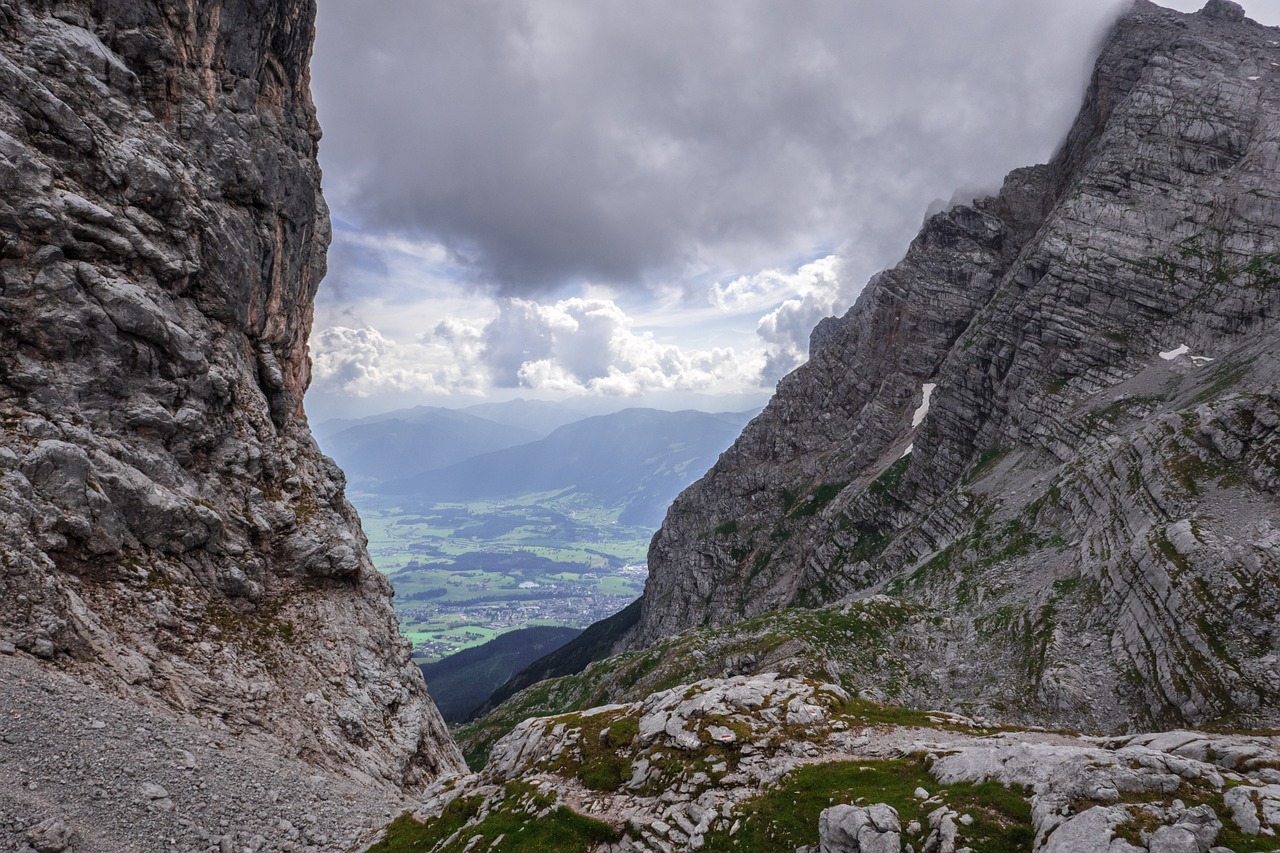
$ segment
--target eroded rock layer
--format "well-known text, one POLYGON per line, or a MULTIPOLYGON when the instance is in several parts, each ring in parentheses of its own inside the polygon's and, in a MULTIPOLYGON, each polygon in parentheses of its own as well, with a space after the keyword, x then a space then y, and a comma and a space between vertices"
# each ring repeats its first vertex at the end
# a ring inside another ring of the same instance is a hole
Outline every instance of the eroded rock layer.
POLYGON ((706 477, 676 500, 651 548, 641 621, 619 648, 640 649, 689 628, 724 625, 787 606, 814 607, 883 592, 924 610, 912 628, 882 638, 883 650, 903 665, 892 672, 833 656, 830 666, 881 697, 1103 729, 1225 720, 1274 726, 1280 719, 1280 431, 1280 337, 1280 31, 1250 22, 1235 3, 1213 0, 1198 14, 1184 15, 1140 1, 1113 28, 1101 51, 1084 106, 1060 151, 1050 164, 1014 171, 997 196, 929 218, 901 264, 873 279, 846 317, 826 320, 813 332, 810 362, 780 382, 775 398, 706 477))
POLYGON ((373 569, 340 473, 310 438, 300 402, 310 376, 306 341, 330 232, 315 155, 319 131, 307 85, 315 6, 312 1, 168 0, 0 0, 0 651, 29 653, 127 694, 244 734, 260 734, 289 753, 391 786, 418 786, 461 763, 397 631, 386 581, 373 569))
POLYGON ((1187 731, 1096 738, 1064 733, 996 727, 955 714, 888 709, 852 698, 837 684, 765 674, 684 683, 634 701, 523 721, 494 745, 482 771, 432 786, 415 814, 422 826, 401 818, 396 830, 402 845, 437 852, 498 847, 502 837, 524 831, 528 849, 586 849, 616 853, 674 853, 678 851, 796 851, 800 853, 956 853, 1015 849, 1045 853, 1219 853, 1270 848, 1280 817, 1280 740, 1273 736, 1221 735, 1187 731), (528 837, 551 828, 580 843, 540 846, 528 837))

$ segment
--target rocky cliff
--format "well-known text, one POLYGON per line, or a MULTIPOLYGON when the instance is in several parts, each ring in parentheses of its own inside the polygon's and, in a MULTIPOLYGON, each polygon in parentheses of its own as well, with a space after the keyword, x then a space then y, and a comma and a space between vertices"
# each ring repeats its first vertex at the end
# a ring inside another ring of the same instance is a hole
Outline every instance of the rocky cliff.
MULTIPOLYGON (((687 629, 723 626, 785 607, 818 607, 884 593, 901 603, 899 623, 878 634, 876 654, 862 654, 855 637, 824 656, 828 669, 873 696, 1097 730, 1217 721, 1274 726, 1280 721, 1280 431, 1280 31, 1250 22, 1235 3, 1211 0, 1199 14, 1183 15, 1138 0, 1105 40, 1079 117, 1052 163, 1013 171, 998 195, 930 217, 900 264, 874 278, 846 317, 823 321, 812 334, 810 362, 781 381, 771 403, 704 479, 678 497, 652 545, 640 621, 618 648, 643 649, 687 629)), ((819 638, 795 638, 812 650, 819 638)))
POLYGON ((313 0, 59 0, 0 0, 0 653, 35 656, 88 682, 206 726, 389 789, 414 788, 460 766, 460 759, 397 632, 386 581, 372 568, 340 471, 315 449, 302 409, 313 296, 323 275, 329 229, 315 156, 320 134, 307 85, 315 6, 313 0))

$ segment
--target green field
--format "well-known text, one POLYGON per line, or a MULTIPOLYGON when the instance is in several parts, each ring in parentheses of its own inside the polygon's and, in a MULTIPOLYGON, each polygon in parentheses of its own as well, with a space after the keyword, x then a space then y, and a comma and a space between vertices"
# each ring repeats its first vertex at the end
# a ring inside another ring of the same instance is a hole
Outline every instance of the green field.
POLYGON ((403 633, 415 644, 415 659, 424 662, 488 641, 500 633, 533 625, 557 625, 582 628, 623 608, 641 593, 646 575, 644 564, 652 529, 617 524, 619 509, 599 506, 583 495, 550 492, 497 501, 430 504, 357 493, 350 496, 360 512, 371 555, 377 568, 390 578, 396 591, 395 606, 403 633))

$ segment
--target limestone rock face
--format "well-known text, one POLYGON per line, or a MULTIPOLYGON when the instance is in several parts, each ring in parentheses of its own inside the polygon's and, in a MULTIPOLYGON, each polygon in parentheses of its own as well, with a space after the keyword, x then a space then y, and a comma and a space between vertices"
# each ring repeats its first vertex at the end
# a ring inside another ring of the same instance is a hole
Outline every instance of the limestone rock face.
POLYGON ((628 702, 524 720, 493 746, 483 770, 430 786, 417 809, 423 850, 446 838, 487 850, 511 826, 587 817, 612 827, 614 839, 591 848, 609 853, 671 853, 704 849, 810 853, 887 853, 904 850, 938 853, 1016 849, 1045 853, 1171 853, 1257 849, 1280 827, 1280 736, 1216 734, 1187 730, 1102 738, 991 725, 955 714, 888 709, 850 696, 837 685, 768 672, 681 684, 628 702))
POLYGON ((721 626, 787 606, 815 607, 882 593, 925 607, 928 626, 896 644, 910 678, 873 666, 848 672, 890 700, 968 708, 1026 721, 1052 721, 1092 729, 1174 725, 1226 718, 1274 726, 1280 719, 1280 598, 1280 385, 1280 191, 1280 31, 1247 20, 1236 4, 1216 0, 1187 16, 1139 0, 1114 28, 1101 51, 1084 105, 1060 151, 1049 164, 1013 171, 998 195, 930 217, 900 265, 873 278, 846 317, 824 320, 813 333, 810 362, 781 381, 774 399, 705 478, 677 498, 652 546, 640 622, 618 649, 642 649, 691 627, 721 626))
POLYGON ((307 86, 314 12, 312 1, 0 0, 0 641, 140 700, 165 705, 235 732, 260 734, 310 762, 350 769, 387 786, 418 786, 462 765, 397 631, 386 581, 373 569, 340 473, 313 445, 301 406, 310 371, 306 342, 330 233, 315 154, 320 133, 307 86))

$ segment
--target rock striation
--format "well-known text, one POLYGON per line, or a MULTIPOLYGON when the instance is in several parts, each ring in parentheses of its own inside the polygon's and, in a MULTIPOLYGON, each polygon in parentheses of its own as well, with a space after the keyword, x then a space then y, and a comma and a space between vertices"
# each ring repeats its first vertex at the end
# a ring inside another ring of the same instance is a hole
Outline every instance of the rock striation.
POLYGON ((329 228, 315 155, 320 134, 307 85, 315 3, 295 0, 267 4, 237 0, 0 0, 0 652, 36 657, 111 692, 389 790, 418 787, 462 764, 397 631, 387 582, 373 569, 339 470, 317 451, 302 411, 313 297, 325 270, 329 228))
POLYGON ((652 545, 640 621, 614 650, 642 650, 690 628, 719 627, 787 607, 822 607, 883 593, 921 616, 880 640, 904 665, 891 673, 854 650, 828 658, 832 669, 880 698, 1096 731, 1222 722, 1274 727, 1280 719, 1280 598, 1280 334, 1280 30, 1255 24, 1232 2, 1212 0, 1197 14, 1181 14, 1138 0, 1105 39, 1080 115, 1051 163, 1012 171, 998 195, 931 216, 899 265, 874 277, 847 316, 824 320, 812 333, 810 362, 781 381, 773 400, 704 478, 676 499, 652 545))

